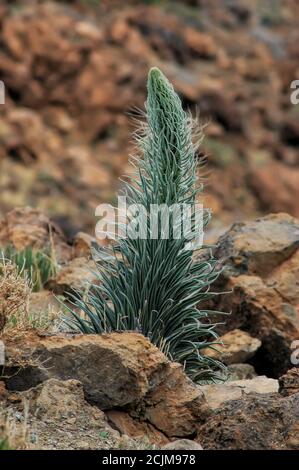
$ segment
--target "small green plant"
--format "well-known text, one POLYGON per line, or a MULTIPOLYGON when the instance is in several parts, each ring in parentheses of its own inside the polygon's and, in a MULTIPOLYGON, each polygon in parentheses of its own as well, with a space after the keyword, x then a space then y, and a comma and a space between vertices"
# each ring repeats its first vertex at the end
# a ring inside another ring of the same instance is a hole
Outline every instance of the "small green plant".
POLYGON ((0 450, 11 450, 8 440, 8 438, 0 438, 0 450))
MULTIPOLYGON (((223 377, 219 373, 224 367, 220 362, 203 354, 203 349, 214 345, 217 338, 216 325, 211 322, 211 312, 200 306, 214 295, 209 288, 218 276, 217 262, 208 251, 204 257, 194 257, 195 252, 205 247, 198 245, 186 235, 176 238, 172 228, 168 238, 164 237, 160 222, 158 237, 152 236, 157 227, 152 228, 150 213, 152 206, 167 207, 172 221, 176 218, 172 208, 175 204, 190 206, 192 210, 192 228, 195 228, 197 195, 203 190, 202 182, 198 182, 196 153, 202 137, 196 122, 182 108, 181 101, 171 85, 159 69, 154 68, 149 72, 146 111, 147 123, 143 122, 136 138, 142 157, 134 158, 132 162, 136 169, 136 177, 125 183, 127 203, 142 205, 146 213, 146 238, 118 237, 115 244, 106 249, 99 247, 94 251, 98 267, 99 285, 91 285, 87 295, 74 296, 75 309, 70 309, 71 315, 67 321, 70 326, 87 334, 108 332, 116 330, 135 330, 144 334, 171 359, 182 363, 187 374, 195 381, 201 383, 223 377)), ((202 231, 210 219, 210 212, 204 209, 202 231)))
POLYGON ((31 285, 33 292, 41 291, 47 281, 57 273, 57 266, 53 256, 47 254, 39 250, 35 250, 30 247, 28 247, 20 251, 9 245, 3 252, 2 258, 6 260, 10 260, 13 264, 17 266, 19 273, 24 273, 27 277, 31 285))

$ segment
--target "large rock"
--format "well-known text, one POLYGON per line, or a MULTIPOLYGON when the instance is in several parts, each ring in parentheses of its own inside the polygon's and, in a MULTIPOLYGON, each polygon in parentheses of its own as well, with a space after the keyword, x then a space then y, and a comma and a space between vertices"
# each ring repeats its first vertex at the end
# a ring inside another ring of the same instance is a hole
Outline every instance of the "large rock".
POLYGON ((83 383, 86 399, 104 409, 128 405, 141 400, 152 386, 161 381, 161 377, 168 367, 168 362, 165 356, 156 348, 151 345, 143 336, 133 333, 124 332, 105 335, 64 335, 40 337, 33 333, 28 335, 25 341, 20 342, 6 343, 6 367, 16 367, 19 361, 28 361, 29 367, 24 367, 19 373, 8 378, 7 385, 9 389, 24 390, 53 377, 63 380, 76 379, 83 383))
POLYGON ((183 437, 191 435, 195 432, 198 420, 202 419, 205 407, 203 395, 199 387, 195 386, 191 380, 187 378, 179 364, 172 363, 154 346, 139 333, 126 332, 116 333, 101 335, 62 335, 43 337, 28 333, 22 341, 6 342, 6 363, 5 372, 7 389, 12 390, 26 390, 51 378, 62 380, 74 379, 82 382, 86 400, 104 410, 115 408, 127 410, 132 418, 152 424, 157 429, 167 436, 176 437, 183 437))
POLYGON ((289 258, 299 249, 299 221, 287 214, 281 213, 279 214, 273 214, 248 222, 237 223, 233 225, 229 231, 219 239, 219 247, 216 252, 218 257, 223 259, 227 265, 229 272, 238 275, 243 274, 258 275, 264 278, 283 262, 289 258))
POLYGON ((199 427, 197 439, 204 449, 219 450, 217 449, 268 450, 299 449, 298 431, 299 427, 299 393, 283 398, 276 394, 251 394, 235 399, 228 401, 215 411, 203 425, 199 427))
POLYGON ((134 439, 122 431, 118 432, 115 428, 114 423, 110 425, 104 412, 86 402, 82 383, 76 380, 69 380, 63 381, 52 378, 28 390, 21 392, 10 392, 0 393, 0 438, 9 436, 9 445, 14 449, 65 450, 134 449, 151 449, 154 443, 161 446, 169 441, 163 434, 158 432, 154 427, 146 422, 143 428, 140 424, 139 432, 134 434, 134 439), (160 440, 156 439, 159 434, 160 440))
POLYGON ((227 333, 218 339, 219 343, 214 349, 209 349, 205 350, 205 355, 219 360, 225 364, 228 365, 246 362, 246 361, 252 357, 261 345, 261 341, 256 338, 252 338, 249 334, 238 329, 236 329, 227 333))
MULTIPOLYGON (((31 449, 54 450, 70 450, 107 449, 120 446, 121 438, 118 432, 109 426, 104 413, 96 407, 89 404, 85 401, 82 383, 76 380, 61 381, 53 378, 27 391, 7 394, 2 403, 0 397, 0 423, 2 418, 2 406, 9 415, 10 425, 13 432, 11 445, 18 450, 19 446, 16 437, 22 437, 22 446, 31 449)), ((134 442, 136 447, 138 442, 134 442)))
POLYGON ((278 380, 268 378, 264 376, 258 376, 254 378, 246 380, 240 380, 230 381, 224 384, 214 384, 202 386, 201 389, 203 391, 208 407, 213 410, 218 409, 224 403, 236 399, 242 399, 243 396, 253 392, 261 394, 272 394, 278 392, 278 380))
POLYGON ((192 381, 186 378, 185 374, 183 373, 180 365, 176 363, 171 363, 164 377, 164 380, 156 387, 150 390, 145 399, 144 417, 158 429, 170 437, 181 437, 193 435, 195 422, 201 421, 204 417, 205 411, 205 406, 202 393, 199 387, 196 387, 192 381))
POLYGON ((226 268, 219 281, 218 290, 232 291, 232 293, 221 296, 212 304, 217 310, 231 312, 230 316, 226 317, 226 326, 222 329, 223 333, 237 328, 247 332, 252 336, 261 340, 262 344, 252 361, 258 373, 278 377, 291 367, 290 357, 292 352, 291 347, 292 341, 299 337, 299 287, 298 283, 299 269, 299 221, 286 214, 273 214, 252 222, 236 224, 224 235, 219 240, 219 247, 216 251, 216 257, 221 258, 226 268))

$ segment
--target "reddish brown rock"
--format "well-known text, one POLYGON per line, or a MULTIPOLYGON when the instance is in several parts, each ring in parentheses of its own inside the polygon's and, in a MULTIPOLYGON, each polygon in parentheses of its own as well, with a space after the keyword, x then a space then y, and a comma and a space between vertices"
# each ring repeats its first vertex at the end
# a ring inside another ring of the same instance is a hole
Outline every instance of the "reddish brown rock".
POLYGON ((146 407, 144 417, 158 429, 164 433, 169 437, 183 437, 193 435, 195 422, 203 419, 205 407, 202 393, 199 388, 195 386, 193 382, 185 376, 179 364, 173 363, 170 366, 161 383, 156 387, 149 391, 145 399, 145 403, 146 407))
POLYGON ((3 381, 0 381, 0 401, 6 398, 7 394, 7 392, 5 384, 3 381))
POLYGON ((153 432, 152 426, 159 431, 156 436, 161 438, 160 434, 175 437, 183 437, 194 434, 198 421, 203 420, 205 409, 203 395, 201 391, 184 373, 180 365, 169 361, 159 350, 140 334, 129 332, 101 335, 61 335, 40 337, 33 333, 18 341, 6 340, 6 383, 9 390, 25 390, 53 378, 61 380, 72 379, 78 380, 82 383, 86 400, 104 410, 110 410, 114 408, 125 410, 131 417, 114 415, 113 419, 118 422, 119 429, 129 426, 137 432, 148 427, 153 432))
POLYGON ((299 175, 299 170, 296 168, 289 167, 281 163, 273 162, 269 165, 255 169, 251 172, 248 179, 250 186, 257 196, 262 209, 267 212, 288 212, 299 218, 299 208, 297 203, 299 195, 299 189, 298 185, 299 175))
POLYGON ((158 446, 164 445, 169 442, 169 439, 161 432, 155 428, 152 424, 132 418, 127 412, 118 410, 110 410, 105 413, 111 426, 118 431, 123 435, 129 436, 133 438, 141 439, 145 437, 152 443, 158 446))
POLYGON ((217 256, 225 261, 230 271, 236 272, 237 275, 242 274, 259 275, 263 278, 268 275, 271 271, 296 252, 299 247, 299 220, 283 213, 281 214, 271 214, 253 221, 239 223, 235 223, 219 240, 219 247, 216 252, 217 256))
POLYGON ((91 256, 91 247, 93 243, 96 243, 96 239, 88 234, 87 234, 83 232, 80 232, 75 235, 73 242, 74 254, 74 258, 83 257, 87 258, 91 256))
POLYGON ((210 357, 216 358, 227 365, 245 362, 252 357, 261 345, 261 341, 255 338, 252 338, 249 334, 238 329, 236 329, 229 332, 222 336, 218 339, 219 343, 214 347, 217 349, 208 349, 204 351, 204 354, 210 357))
POLYGON ((276 394, 263 395, 250 394, 239 399, 233 399, 227 402, 214 413, 199 429, 197 439, 204 449, 208 449, 219 450, 223 449, 230 450, 234 449, 251 450, 270 450, 299 449, 298 434, 299 412, 299 393, 283 398, 276 394))
POLYGON ((71 255, 71 248, 67 243, 65 238, 60 228, 38 209, 34 209, 29 207, 15 209, 7 214, 0 222, 0 246, 13 245, 18 251, 28 247, 45 250, 49 250, 49 252, 54 253, 58 260, 63 261, 70 259, 71 255))
POLYGON ((216 251, 216 256, 221 258, 227 267, 219 282, 219 289, 232 291, 232 293, 221 296, 214 306, 221 311, 231 311, 231 315, 227 317, 225 331, 238 328, 247 332, 252 336, 261 340, 262 344, 252 361, 257 372, 278 377, 293 365, 290 363, 292 341, 297 339, 299 335, 299 288, 298 281, 299 221, 286 214, 274 214, 247 223, 235 224, 219 241, 219 247, 216 251))
POLYGON ((91 283, 95 283, 99 280, 96 274, 96 266, 93 260, 83 257, 75 258, 72 260, 65 266, 61 268, 55 278, 49 280, 46 284, 46 288, 52 291, 56 294, 63 294, 69 292, 74 292, 75 290, 84 291, 91 283))

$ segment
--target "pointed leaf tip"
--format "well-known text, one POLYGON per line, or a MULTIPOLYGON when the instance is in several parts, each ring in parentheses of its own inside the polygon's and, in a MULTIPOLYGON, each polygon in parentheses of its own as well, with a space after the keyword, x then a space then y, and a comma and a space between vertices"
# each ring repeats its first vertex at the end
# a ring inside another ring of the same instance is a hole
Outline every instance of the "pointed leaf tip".
POLYGON ((165 84, 169 82, 168 81, 164 74, 162 72, 158 67, 153 67, 149 70, 148 77, 148 88, 152 86, 154 87, 160 83, 160 84, 163 83, 165 84))

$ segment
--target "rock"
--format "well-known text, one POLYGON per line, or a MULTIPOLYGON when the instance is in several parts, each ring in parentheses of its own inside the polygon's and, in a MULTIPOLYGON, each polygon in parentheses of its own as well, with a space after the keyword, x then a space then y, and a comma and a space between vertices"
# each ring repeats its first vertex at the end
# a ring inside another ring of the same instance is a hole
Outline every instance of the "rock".
POLYGON ((152 424, 145 421, 141 421, 132 417, 128 412, 117 410, 109 410, 105 413, 111 426, 118 431, 122 435, 126 435, 132 438, 141 439, 145 437, 152 443, 158 446, 164 445, 169 442, 169 439, 161 432, 155 428, 152 424))
POLYGON ((27 336, 26 341, 10 343, 6 344, 6 365, 15 367, 19 360, 29 360, 35 364, 33 367, 26 368, 14 377, 8 378, 7 385, 9 389, 22 390, 38 384, 50 378, 57 378, 62 380, 71 379, 82 381, 87 400, 98 405, 102 409, 107 409, 119 406, 124 406, 141 400, 152 386, 161 380, 161 376, 168 367, 168 362, 165 356, 142 336, 136 333, 123 332, 104 335, 55 335, 43 338, 33 333, 27 336))
POLYGON ((255 371, 253 366, 249 364, 233 364, 229 366, 228 367, 228 381, 242 380, 255 378, 257 375, 255 371))
POLYGON ((6 399, 7 393, 7 392, 5 384, 3 381, 0 381, 0 401, 4 399, 5 397, 6 399))
POLYGON ((220 257, 227 268, 219 279, 218 290, 233 292, 219 297, 211 305, 213 309, 232 312, 230 316, 226 317, 226 324, 222 331, 224 333, 231 330, 240 329, 260 340, 262 344, 251 361, 258 373, 278 377, 291 367, 290 359, 292 352, 291 347, 292 341, 297 339, 299 335, 299 318, 298 314, 299 298, 298 270, 299 250, 299 221, 286 214, 274 214, 246 223, 236 224, 224 235, 219 240, 219 247, 216 251, 215 257, 220 257))
POLYGON ((214 384, 201 386, 201 389, 204 394, 207 403, 210 409, 215 410, 221 407, 227 401, 240 399, 245 395, 253 392, 261 394, 276 393, 278 392, 278 381, 274 379, 270 379, 264 376, 258 376, 249 380, 242 380, 232 381, 222 384, 214 384))
POLYGON ((234 224, 229 231, 220 238, 218 243, 219 247, 216 252, 217 257, 222 258, 227 265, 230 273, 237 275, 244 274, 266 276, 275 268, 294 254, 299 247, 299 221, 287 214, 273 214, 248 222, 234 224))
POLYGON ((299 193, 298 183, 299 175, 299 171, 297 168, 293 168, 279 162, 272 162, 271 165, 266 165, 252 170, 248 177, 248 181, 251 189, 256 195, 260 203, 262 210, 269 212, 288 212, 293 214, 294 216, 299 217, 299 208, 297 204, 299 193))
POLYGON ((162 450, 184 450, 193 451, 203 450, 202 446, 198 443, 194 441, 187 439, 180 439, 171 442, 167 444, 162 447, 162 450))
POLYGON ((217 350, 213 349, 208 349, 204 351, 205 355, 219 360, 227 365, 245 362, 253 356, 257 350, 261 346, 261 342, 259 339, 253 338, 247 333, 242 331, 238 329, 235 329, 227 333, 219 338, 219 344, 215 346, 217 350))
MULTIPOLYGON (((4 400, 0 401, 0 436, 3 427, 9 430, 14 430, 10 434, 9 442, 14 449, 47 450, 60 450, 137 449, 153 448, 145 434, 140 434, 140 438, 133 439, 126 435, 120 436, 119 432, 108 424, 106 416, 98 407, 92 406, 85 401, 83 386, 78 380, 63 381, 52 378, 24 392, 7 392, 4 400), (2 422, 5 415, 9 416, 9 423, 2 422)), ((168 442, 167 438, 163 437, 160 445, 168 442)))
POLYGON ((89 284, 90 283, 96 283, 98 279, 96 272, 96 266, 93 260, 83 257, 75 258, 72 260, 65 266, 61 268, 56 276, 48 281, 45 286, 48 289, 52 291, 56 294, 64 294, 70 292, 74 292, 75 290, 84 291, 89 284))
POLYGON ((257 352, 252 362, 256 369, 260 373, 270 373, 277 377, 290 367, 291 347, 292 341, 298 337, 298 329, 296 316, 294 307, 286 302, 286 299, 280 296, 275 287, 269 286, 259 277, 255 276, 240 275, 236 277, 230 277, 226 284, 226 288, 233 292, 222 299, 222 303, 217 308, 224 311, 232 311, 231 317, 227 317, 227 328, 241 328, 248 331, 251 335, 258 338, 262 341, 262 345, 257 352))
POLYGON ((205 406, 202 393, 199 387, 195 386, 193 382, 185 376, 180 365, 176 363, 171 363, 164 377, 164 380, 156 387, 149 391, 145 400, 145 405, 144 418, 169 437, 186 437, 191 435, 194 431, 194 424, 204 418, 205 406))
POLYGON ((140 334, 131 332, 112 333, 103 335, 61 335, 41 337, 32 332, 27 334, 25 340, 13 341, 6 340, 6 384, 8 389, 21 391, 37 385, 51 378, 62 380, 73 379, 82 383, 86 400, 103 410, 124 409, 135 419, 149 423, 162 433, 169 437, 183 437, 192 435, 195 431, 198 421, 203 419, 205 408, 203 395, 199 387, 195 386, 191 380, 187 378, 179 364, 172 363, 154 346, 140 334))
POLYGON ((299 413, 299 393, 295 394, 289 397, 281 398, 276 394, 253 394, 251 393, 240 398, 233 398, 225 403, 211 415, 207 421, 199 427, 198 434, 196 440, 202 445, 204 449, 223 450, 235 449, 248 450, 270 450, 299 449, 298 433, 299 413))
POLYGON ((186 27, 183 32, 184 38, 186 42, 186 45, 190 50, 192 54, 199 57, 210 58, 215 57, 217 51, 217 47, 211 35, 197 31, 194 27, 186 27))
POLYGON ((60 261, 64 261, 71 258, 71 248, 68 244, 60 228, 38 209, 34 209, 29 207, 15 209, 8 213, 0 222, 0 246, 13 245, 17 250, 21 250, 27 247, 31 247, 37 249, 42 249, 44 252, 47 248, 51 252, 54 250, 56 258, 60 261))
POLYGON ((96 243, 96 238, 92 237, 86 233, 82 232, 80 232, 75 235, 73 242, 74 254, 75 259, 76 258, 81 257, 89 258, 91 255, 91 249, 92 243, 96 243))
MULTIPOLYGON (((49 379, 43 383, 23 393, 19 393, 20 401, 18 408, 21 419, 21 425, 26 413, 26 426, 28 437, 34 433, 35 439, 34 445, 39 449, 77 449, 81 448, 92 449, 108 448, 116 444, 119 439, 119 434, 109 426, 103 412, 96 407, 89 405, 84 399, 83 385, 77 380, 70 380, 62 381, 55 379, 49 379), (102 434, 107 436, 107 442, 100 437, 102 434), (84 441, 87 443, 86 446, 79 444, 84 441)), ((15 408, 8 404, 12 418, 13 417, 15 408)))
POLYGON ((264 376, 257 376, 252 379, 248 380, 238 380, 230 382, 230 385, 233 386, 240 387, 243 393, 247 394, 252 392, 257 393, 263 394, 270 393, 278 393, 278 380, 264 376))
POLYGON ((279 393, 284 396, 289 396, 294 394, 299 393, 299 369, 295 367, 289 370, 288 370, 286 374, 285 374, 279 378, 279 393))

